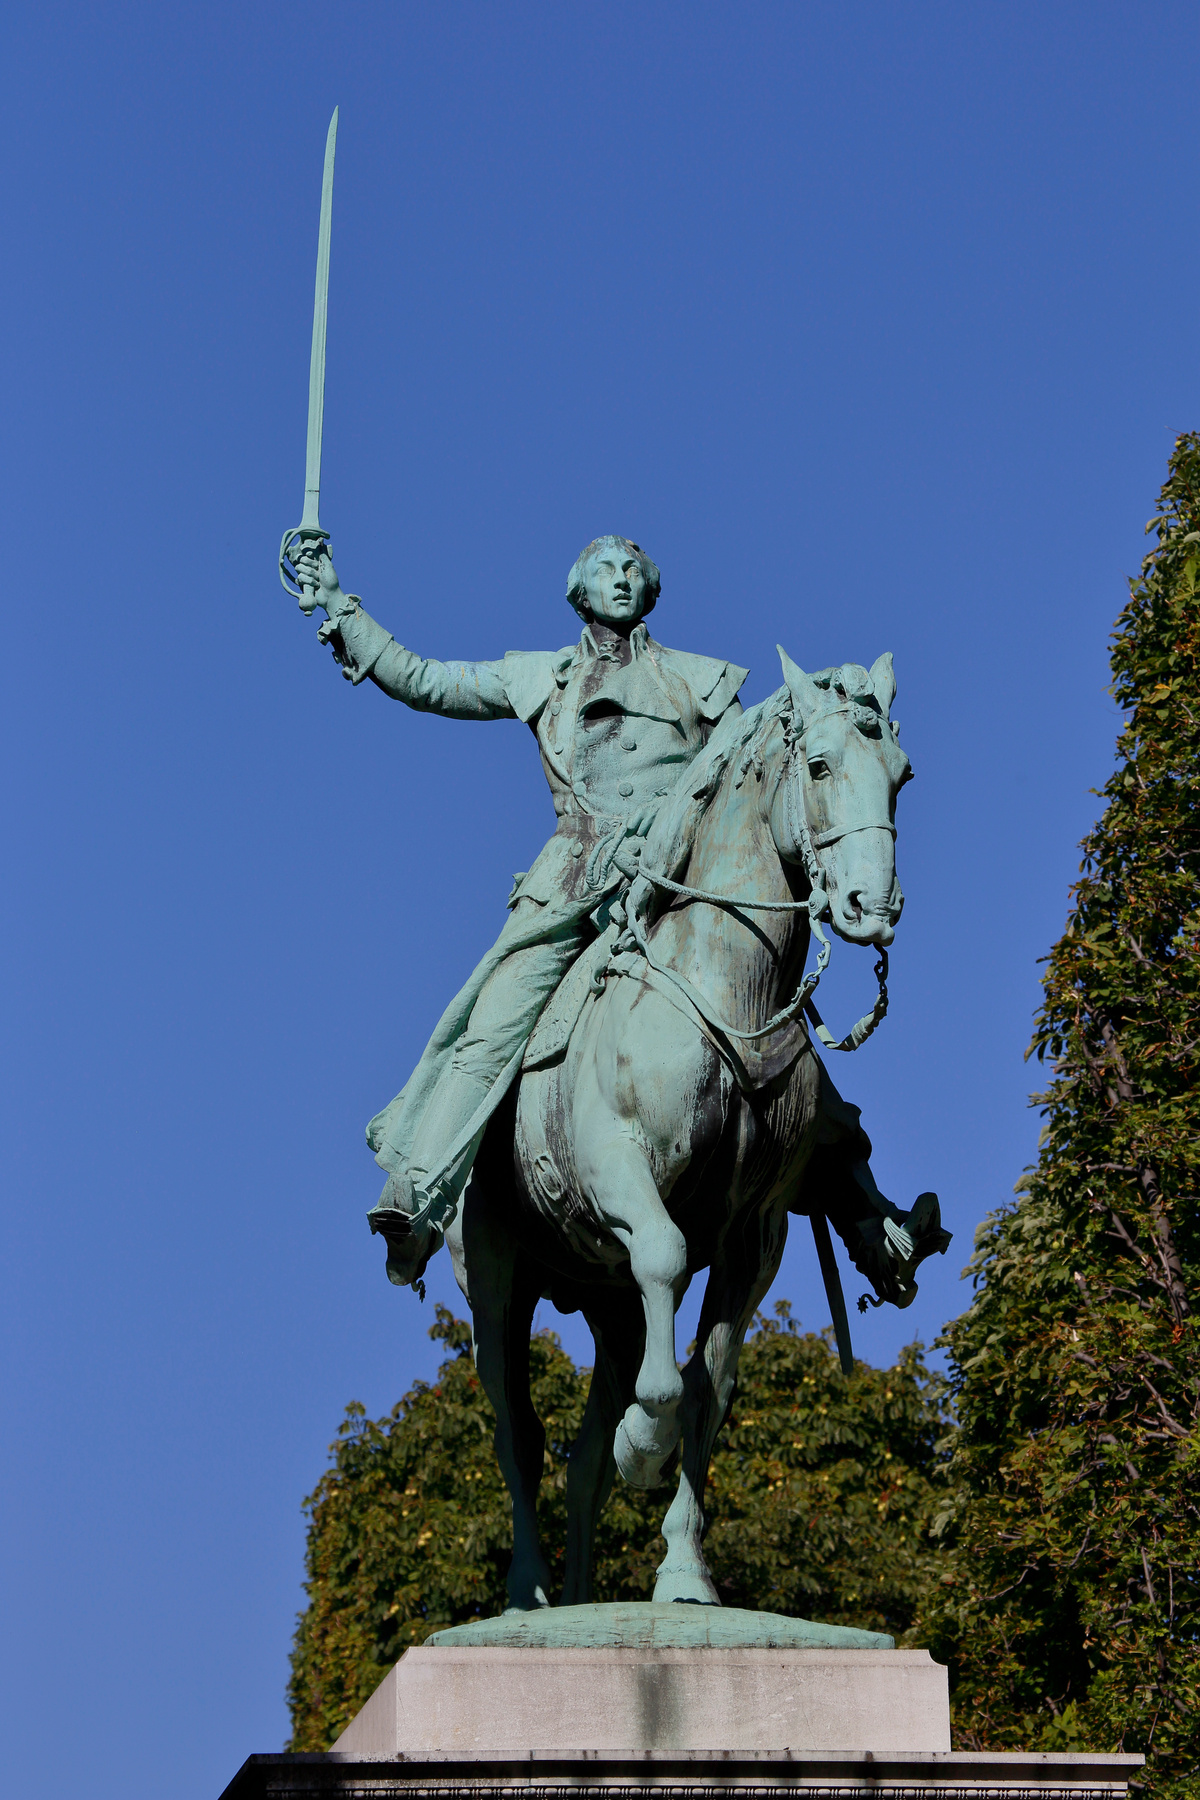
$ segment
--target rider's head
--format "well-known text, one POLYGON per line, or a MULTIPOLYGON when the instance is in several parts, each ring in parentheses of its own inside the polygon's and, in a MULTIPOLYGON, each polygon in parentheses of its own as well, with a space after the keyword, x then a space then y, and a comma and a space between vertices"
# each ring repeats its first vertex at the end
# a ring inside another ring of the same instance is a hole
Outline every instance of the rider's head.
POLYGON ((608 535, 595 539, 581 553, 568 575, 567 600, 586 622, 595 619, 617 626, 634 624, 653 609, 660 591, 660 575, 657 566, 635 543, 623 537, 608 535))

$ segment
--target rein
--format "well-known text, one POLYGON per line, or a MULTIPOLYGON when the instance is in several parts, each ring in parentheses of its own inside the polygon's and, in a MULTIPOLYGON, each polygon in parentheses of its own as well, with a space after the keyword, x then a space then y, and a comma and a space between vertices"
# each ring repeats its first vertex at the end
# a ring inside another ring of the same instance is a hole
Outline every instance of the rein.
POLYGON ((630 930, 648 966, 679 989, 704 1019, 722 1035, 747 1042, 765 1037, 794 1020, 803 1008, 824 1047, 849 1053, 861 1047, 888 1014, 888 954, 883 948, 873 970, 879 988, 872 1011, 858 1020, 839 1042, 826 1027, 811 998, 829 962, 832 947, 820 924, 830 907, 823 872, 815 851, 862 830, 885 829, 896 839, 895 825, 867 823, 811 834, 806 820, 795 812, 789 783, 789 818, 812 889, 808 901, 775 902, 736 898, 689 886, 645 869, 639 871, 650 884, 684 897, 733 911, 757 911, 773 913, 808 912, 810 928, 821 944, 816 968, 803 978, 792 1001, 762 1027, 750 1032, 725 1023, 685 977, 654 959, 641 920, 630 921, 630 930))
MULTIPOLYGON (((768 1036, 795 1019, 801 1008, 807 1005, 829 961, 831 945, 821 928, 819 919, 810 912, 810 923, 822 945, 816 969, 802 980, 793 1000, 762 1027, 751 1031, 735 1027, 720 1018, 705 997, 701 995, 685 977, 657 960, 651 952, 642 921, 635 918, 630 928, 638 949, 651 969, 678 989, 707 1023, 721 1035, 749 1042, 768 1036)), ((808 910, 808 902, 790 906, 781 904, 773 910, 808 910)), ((741 902, 721 900, 715 902, 735 909, 741 902)), ((700 893, 698 897, 708 900, 710 896, 700 893)), ((657 877, 647 876, 648 881, 656 881, 657 877)))

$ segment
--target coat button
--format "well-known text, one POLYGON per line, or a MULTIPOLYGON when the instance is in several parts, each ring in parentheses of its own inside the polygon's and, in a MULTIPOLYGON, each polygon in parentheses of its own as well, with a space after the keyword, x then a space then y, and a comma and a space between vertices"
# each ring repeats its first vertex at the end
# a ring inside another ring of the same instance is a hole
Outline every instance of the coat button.
POLYGON ((561 713, 562 709, 561 702, 555 701, 550 708, 553 715, 557 715, 561 713))
POLYGON ((634 791, 633 784, 629 782, 624 782, 619 785, 618 791, 621 796, 626 798, 631 797, 634 791))
POLYGON ((627 735, 621 739, 621 747, 627 751, 635 751, 637 748, 637 742, 630 736, 627 735))
POLYGON ((583 852, 583 844, 578 840, 572 841, 570 853, 573 857, 577 858, 581 856, 583 852))

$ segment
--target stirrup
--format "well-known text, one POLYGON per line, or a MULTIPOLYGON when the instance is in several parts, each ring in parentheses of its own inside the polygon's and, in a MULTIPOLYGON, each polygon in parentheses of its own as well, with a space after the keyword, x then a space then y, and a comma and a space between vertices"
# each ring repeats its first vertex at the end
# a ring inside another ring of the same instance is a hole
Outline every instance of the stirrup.
POLYGON ((443 1237, 457 1210, 458 1202, 452 1191, 437 1181, 428 1192, 414 1185, 414 1197, 420 1202, 410 1214, 397 1207, 378 1204, 369 1211, 367 1216, 371 1231, 384 1236, 386 1241, 392 1234, 402 1239, 428 1228, 443 1237))

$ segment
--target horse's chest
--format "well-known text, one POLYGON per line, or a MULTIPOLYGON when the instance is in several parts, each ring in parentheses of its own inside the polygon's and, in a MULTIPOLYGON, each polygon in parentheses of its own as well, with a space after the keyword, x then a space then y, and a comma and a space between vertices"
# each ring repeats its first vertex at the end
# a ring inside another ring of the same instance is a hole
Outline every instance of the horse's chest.
POLYGON ((574 1139, 568 1112, 570 1091, 564 1082, 565 1066, 561 1063, 522 1075, 515 1118, 514 1153, 518 1183, 527 1206, 550 1227, 564 1250, 593 1265, 599 1262, 616 1269, 628 1259, 618 1243, 603 1227, 584 1197, 578 1173, 574 1139))

